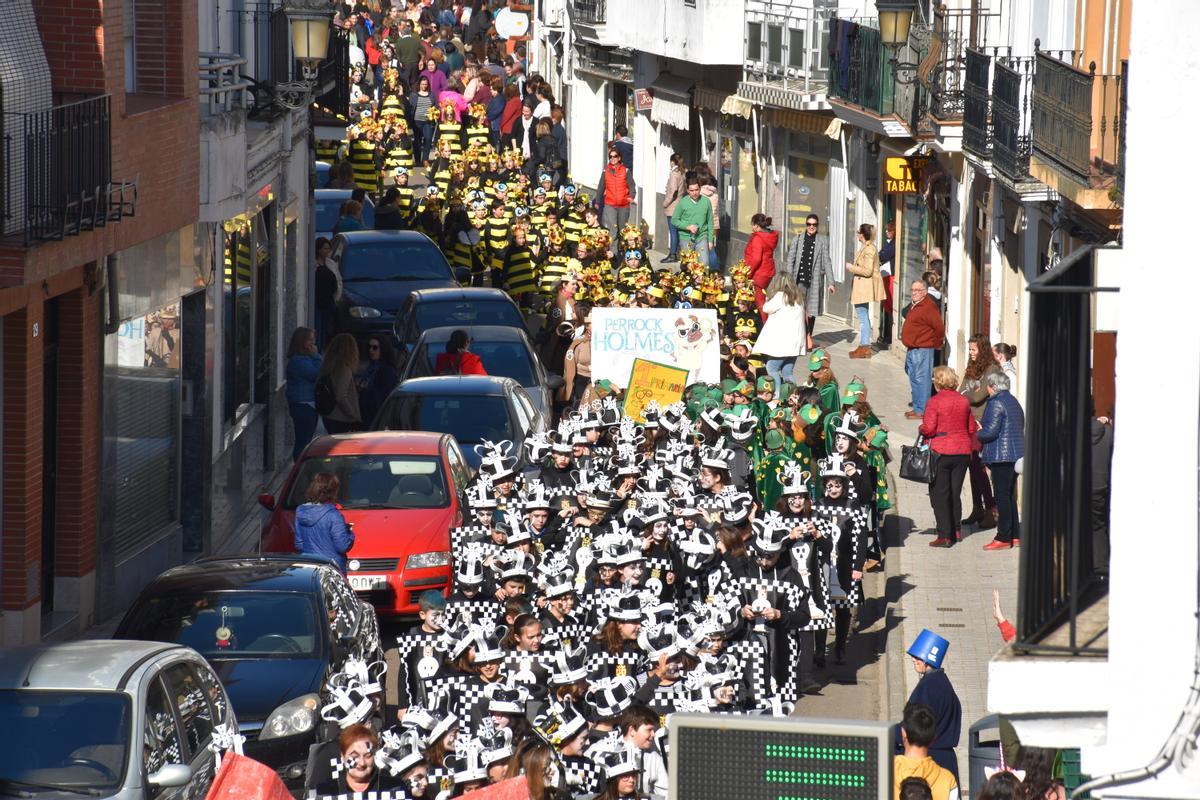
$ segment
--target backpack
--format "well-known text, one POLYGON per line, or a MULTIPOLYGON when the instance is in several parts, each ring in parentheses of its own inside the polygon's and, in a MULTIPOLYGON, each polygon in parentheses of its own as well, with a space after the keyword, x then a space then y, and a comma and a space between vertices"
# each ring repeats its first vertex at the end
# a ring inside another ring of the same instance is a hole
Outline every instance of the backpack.
POLYGON ((316 409, 319 415, 326 416, 333 412, 337 406, 337 398, 331 375, 326 374, 319 377, 315 385, 314 396, 316 409))

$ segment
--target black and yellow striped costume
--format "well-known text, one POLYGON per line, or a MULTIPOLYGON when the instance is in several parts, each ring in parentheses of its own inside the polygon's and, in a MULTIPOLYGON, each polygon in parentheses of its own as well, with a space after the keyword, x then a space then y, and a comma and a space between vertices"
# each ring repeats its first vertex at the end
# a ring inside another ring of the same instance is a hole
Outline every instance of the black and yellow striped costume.
POLYGON ((504 252, 509 243, 512 214, 506 210, 501 217, 497 217, 493 214, 488 217, 486 226, 483 233, 487 248, 490 267, 495 273, 503 269, 504 252))
MULTIPOLYGON (((460 232, 452 243, 448 243, 450 248, 447 254, 449 260, 454 269, 465 268, 473 276, 483 273, 483 263, 476 253, 479 233, 474 228, 460 232), (475 239, 476 243, 472 244, 471 239, 475 239)), ((469 279, 464 285, 470 284, 469 279)))
POLYGON ((564 212, 560 212, 560 226, 563 230, 567 241, 573 249, 578 245, 582 231, 587 227, 583 219, 572 210, 564 212))
POLYGON ((567 266, 571 258, 565 251, 554 253, 546 251, 539 260, 539 291, 548 296, 552 294, 555 286, 566 274, 567 266))
POLYGON ((508 245, 504 252, 502 267, 503 280, 507 291, 513 299, 519 302, 524 295, 539 290, 534 276, 533 256, 528 243, 520 244, 513 242, 508 245))
POLYGON ((395 188, 399 191, 399 197, 397 201, 397 206, 400 210, 406 221, 410 219, 414 212, 415 206, 415 191, 412 186, 402 185, 404 186, 397 185, 395 188))
POLYGON ((376 162, 377 149, 374 142, 364 138, 356 138, 350 144, 350 160, 352 164, 355 182, 356 186, 371 192, 378 192, 379 178, 379 166, 376 162))
POLYGON ((451 178, 451 172, 449 160, 444 158, 438 158, 431 169, 433 182, 439 189, 443 197, 448 193, 449 186, 451 178))
POLYGON ((468 127, 466 134, 467 138, 467 147, 474 145, 486 145, 490 143, 490 129, 485 125, 474 124, 468 127))
POLYGON ((384 166, 391 171, 401 167, 411 170, 414 165, 411 136, 398 136, 393 139, 384 162, 384 166))
POLYGON ((451 119, 449 122, 439 122, 437 128, 437 140, 439 143, 444 140, 449 141, 452 155, 460 155, 463 151, 463 128, 462 124, 451 119))
POLYGON ((337 140, 322 139, 317 141, 315 151, 316 160, 325 162, 332 165, 338 161, 338 155, 345 143, 346 142, 337 140))

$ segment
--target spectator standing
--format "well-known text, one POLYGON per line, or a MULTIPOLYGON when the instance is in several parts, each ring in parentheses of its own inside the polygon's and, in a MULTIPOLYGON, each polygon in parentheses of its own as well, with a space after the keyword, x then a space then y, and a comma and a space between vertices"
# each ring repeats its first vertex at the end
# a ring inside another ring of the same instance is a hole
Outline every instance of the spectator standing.
POLYGON ((421 40, 414 35, 412 21, 403 19, 399 22, 399 35, 395 41, 394 48, 399 67, 399 72, 407 86, 413 86, 422 66, 422 49, 421 40))
POLYGON ((924 780, 930 789, 932 800, 956 800, 959 796, 959 787, 952 773, 938 765, 928 754, 936 735, 936 723, 933 712, 926 704, 909 702, 906 706, 900 729, 904 753, 895 755, 893 761, 893 775, 894 797, 899 800, 901 784, 907 779, 916 777, 924 780))
POLYGON ((429 115, 430 109, 436 105, 436 98, 432 91, 432 84, 429 76, 423 74, 419 77, 416 90, 411 93, 409 100, 414 120, 415 144, 415 156, 418 163, 428 167, 430 150, 434 140, 434 124, 429 115))
POLYGON ((870 304, 884 300, 883 282, 880 273, 878 253, 873 241, 874 226, 865 223, 860 225, 856 234, 859 244, 859 249, 853 262, 846 262, 846 269, 854 275, 851 293, 851 301, 856 311, 859 323, 859 347, 849 353, 850 358, 870 358, 873 354, 870 344, 870 336, 871 330, 869 312, 870 304))
POLYGON ((1020 532, 1016 488, 1017 477, 1016 462, 1024 456, 1024 414, 1020 404, 1010 391, 1009 377, 1002 372, 994 372, 987 375, 985 388, 988 396, 982 424, 976 438, 982 443, 982 460, 990 469, 998 520, 996 538, 983 547, 986 551, 1008 549, 1019 544, 1020 532))
POLYGON ((531 158, 523 164, 524 171, 533 181, 539 170, 555 173, 560 171, 561 165, 559 158, 559 151, 558 142, 553 136, 549 119, 537 119, 535 126, 536 140, 531 158))
POLYGON ((934 369, 933 382, 938 393, 929 400, 919 430, 920 434, 928 439, 931 450, 935 453, 929 496, 936 521, 937 537, 929 546, 936 547, 950 547, 961 541, 961 489, 974 447, 975 437, 978 427, 966 397, 956 391, 958 377, 950 367, 942 366, 934 369))
POLYGON ((717 182, 706 163, 702 163, 695 168, 701 180, 701 193, 711 206, 713 234, 708 252, 707 261, 709 268, 715 271, 719 271, 720 267, 716 244, 720 234, 720 226, 721 222, 719 197, 717 189, 717 182))
POLYGON ((678 202, 671 219, 671 225, 676 228, 680 239, 680 246, 685 248, 690 247, 696 250, 702 263, 707 263, 709 248, 714 244, 712 205, 703 197, 700 178, 693 173, 686 178, 686 194, 678 202))
POLYGON ((406 228, 406 221, 400 205, 401 194, 399 189, 394 186, 388 188, 375 212, 375 230, 400 230, 406 228))
POLYGON ((884 229, 885 237, 883 244, 879 251, 880 273, 883 280, 885 296, 880 307, 880 327, 877 345, 882 349, 891 348, 894 319, 894 273, 895 251, 895 222, 891 221, 886 224, 884 229))
POLYGON ((298 460, 300 454, 312 439, 315 432, 318 417, 315 405, 315 385, 321 370, 322 360, 317 348, 317 338, 315 330, 305 327, 298 327, 294 331, 289 344, 285 374, 286 378, 286 396, 294 429, 293 461, 298 460))
POLYGON ((766 314, 763 308, 765 290, 776 272, 774 252, 778 242, 778 233, 772 228, 773 218, 761 213, 757 213, 751 217, 751 235, 744 252, 744 260, 751 270, 751 281, 754 286, 756 306, 765 322, 766 314))
POLYGON ((358 382, 360 412, 363 420, 368 426, 373 421, 377 413, 398 382, 398 374, 396 368, 396 355, 389 338, 385 336, 373 336, 368 339, 366 367, 358 382))
POLYGON ((812 335, 816 317, 820 312, 821 297, 827 285, 830 295, 836 292, 835 278, 832 269, 827 236, 819 232, 819 216, 810 213, 806 218, 804 232, 794 238, 788 250, 785 270, 795 281, 806 297, 806 348, 812 351, 813 345, 812 335))
POLYGON ((622 161, 627 168, 632 170, 633 166, 634 146, 633 140, 629 137, 627 127, 623 124, 619 124, 614 127, 615 138, 612 145, 620 155, 622 161))
POLYGON ((417 75, 418 80, 423 78, 429 81, 430 92, 436 104, 443 92, 447 91, 448 87, 448 80, 446 74, 438 68, 438 64, 436 58, 431 57, 425 61, 425 68, 417 75))
POLYGON ((614 145, 608 149, 608 160, 599 180, 597 194, 602 204, 601 224, 608 230, 612 243, 620 242, 620 231, 629 220, 631 203, 636 191, 631 170, 624 163, 619 152, 614 145))
POLYGON ((1108 575, 1110 550, 1109 525, 1110 483, 1114 436, 1112 421, 1108 416, 1092 416, 1091 421, 1091 502, 1093 565, 1094 570, 1106 579, 1108 575))
MULTIPOLYGON (((988 376, 1002 372, 996 361, 990 343, 984 334, 975 334, 968 340, 968 362, 958 391, 968 398, 977 423, 982 419, 984 407, 990 397, 985 382, 988 376)), ((976 443, 969 468, 969 473, 972 501, 971 515, 961 521, 963 525, 974 524, 980 531, 996 527, 996 505, 985 467, 980 457, 978 443, 976 443)))
MULTIPOLYGON (((669 222, 678 202, 685 194, 684 181, 684 160, 682 155, 678 153, 673 153, 670 158, 668 178, 664 191, 663 210, 669 222)), ((668 223, 669 241, 669 250, 667 255, 660 263, 664 264, 678 262, 679 246, 680 241, 678 230, 672 225, 668 223)))
POLYGON ((564 166, 564 175, 565 173, 565 166, 568 160, 568 138, 566 129, 564 123, 565 113, 563 107, 554 103, 551 107, 551 132, 558 143, 559 151, 559 157, 564 166))
POLYGON ((533 145, 535 141, 535 123, 532 112, 532 106, 523 103, 520 107, 520 115, 505 132, 504 149, 516 148, 520 150, 527 161, 531 156, 533 145))
POLYGON ((1014 361, 1018 350, 1015 346, 1001 342, 993 345, 993 352, 997 362, 1010 380, 1010 392, 1015 397, 1020 397, 1017 380, 1017 373, 1014 361))
POLYGON ((357 344, 353 336, 347 333, 340 333, 331 340, 326 351, 318 381, 327 381, 335 401, 332 410, 322 413, 322 420, 326 430, 331 434, 347 433, 358 428, 362 422, 354 376, 358 367, 359 355, 357 344))
POLYGON ((318 473, 311 481, 306 489, 305 500, 296 510, 294 537, 294 549, 302 555, 310 555, 329 558, 344 575, 347 567, 346 553, 353 546, 354 536, 336 504, 340 490, 340 481, 333 473, 318 473))
POLYGON ((363 205, 360 201, 352 199, 344 202, 342 206, 339 218, 332 231, 334 235, 345 232, 363 230, 365 226, 363 219, 363 205))
POLYGON ((753 348, 753 353, 766 357, 766 371, 773 380, 776 391, 785 382, 792 382, 797 357, 807 351, 803 346, 806 324, 803 292, 799 290, 791 276, 786 273, 776 273, 767 288, 767 299, 763 307, 766 319, 753 348))
POLYGON ((904 415, 909 419, 919 419, 924 415, 930 395, 934 352, 942 347, 945 337, 943 321, 934 301, 929 298, 926 284, 922 281, 914 281, 911 286, 911 303, 901 312, 904 319, 901 339, 906 348, 905 370, 910 382, 913 409, 904 415))
POLYGON ((948 771, 958 784, 958 763, 955 749, 960 739, 962 710, 960 701, 943 667, 949 641, 924 628, 907 651, 920 678, 908 699, 908 704, 922 704, 932 712, 934 723, 934 734, 932 742, 928 746, 928 754, 937 765, 948 771))
POLYGON ((317 347, 324 347, 332 336, 336 309, 336 298, 338 287, 338 278, 328 262, 332 249, 331 240, 321 237, 316 240, 316 271, 314 283, 316 335, 317 347))

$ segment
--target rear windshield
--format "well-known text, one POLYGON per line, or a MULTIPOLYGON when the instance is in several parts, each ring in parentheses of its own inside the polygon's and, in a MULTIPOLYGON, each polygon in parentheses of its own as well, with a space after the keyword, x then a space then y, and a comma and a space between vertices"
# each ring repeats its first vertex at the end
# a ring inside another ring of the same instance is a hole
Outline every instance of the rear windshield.
POLYGON ((305 502, 305 493, 313 478, 319 473, 332 473, 339 478, 339 503, 345 510, 382 509, 442 508, 448 505, 448 492, 440 458, 432 456, 392 455, 349 455, 308 458, 302 462, 284 505, 285 509, 293 509, 305 502))
POLYGON ((499 325, 511 327, 524 328, 524 323, 517 308, 509 301, 472 301, 449 300, 431 302, 423 301, 417 304, 415 312, 418 332, 438 327, 480 325, 499 325))
POLYGON ((311 596, 299 593, 264 591, 191 591, 175 588, 169 596, 156 596, 140 601, 122 626, 123 638, 179 643, 190 647, 207 657, 225 658, 278 656, 309 657, 316 655, 321 643, 317 626, 317 612, 311 596))
POLYGON ((430 241, 389 241, 366 244, 357 243, 344 249, 339 269, 343 281, 397 281, 416 280, 423 281, 440 280, 453 281, 453 275, 443 255, 430 241))
POLYGON ((424 430, 451 434, 463 445, 480 443, 485 440, 496 442, 513 438, 507 407, 502 397, 494 396, 401 394, 392 397, 380 415, 382 423, 390 430, 424 430))
MULTIPOLYGON (((339 218, 339 211, 344 199, 337 198, 335 199, 317 199, 315 206, 316 221, 315 230, 319 232, 332 232, 339 218)), ((374 227, 374 205, 365 204, 363 210, 363 217, 364 227, 369 229, 374 227)))
MULTIPOLYGON (((528 349, 520 342, 490 342, 471 339, 470 351, 480 357, 483 367, 488 375, 513 378, 522 387, 533 387, 537 384, 533 363, 528 349)), ((417 377, 433 375, 432 365, 436 363, 437 355, 445 351, 445 342, 431 342, 426 345, 423 357, 414 367, 408 377, 417 377)))
POLYGON ((0 792, 7 796, 29 787, 4 787, 4 779, 81 789, 116 788, 124 779, 131 730, 131 713, 129 698, 122 693, 101 691, 47 691, 22 689, 0 691, 0 727, 8 744, 0 749, 0 792))

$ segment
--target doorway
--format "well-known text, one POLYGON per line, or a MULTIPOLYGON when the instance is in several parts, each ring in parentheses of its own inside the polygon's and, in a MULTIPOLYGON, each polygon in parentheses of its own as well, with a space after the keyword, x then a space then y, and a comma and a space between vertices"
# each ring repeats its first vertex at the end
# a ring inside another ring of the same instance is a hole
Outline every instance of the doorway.
MULTIPOLYGON (((56 506, 58 435, 59 356, 59 315, 58 298, 46 300, 43 306, 42 336, 43 340, 43 395, 42 416, 43 428, 42 451, 42 488, 41 611, 44 621, 55 611, 56 541, 56 506)), ((51 627, 43 624, 43 631, 51 627)))
POLYGON ((206 535, 205 511, 208 506, 207 452, 205 430, 205 411, 208 402, 205 376, 206 354, 206 328, 205 292, 198 291, 182 298, 180 311, 182 333, 180 346, 181 390, 181 474, 188 477, 188 485, 180 494, 180 515, 183 534, 183 549, 188 552, 204 552, 206 535))

